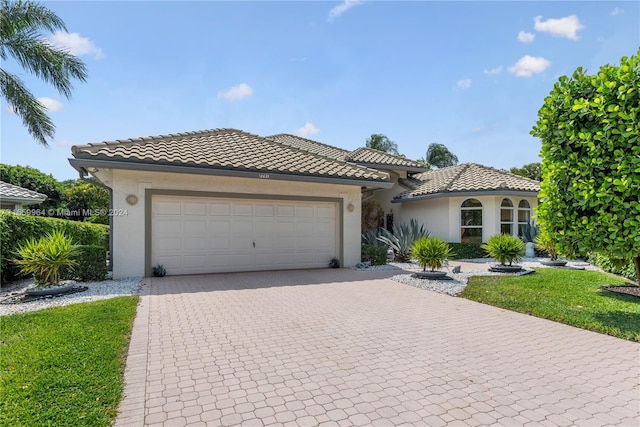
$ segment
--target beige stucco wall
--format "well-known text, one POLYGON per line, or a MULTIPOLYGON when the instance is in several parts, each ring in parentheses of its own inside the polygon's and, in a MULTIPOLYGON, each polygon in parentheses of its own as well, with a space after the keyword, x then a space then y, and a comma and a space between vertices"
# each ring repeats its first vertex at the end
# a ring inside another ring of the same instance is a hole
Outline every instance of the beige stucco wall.
POLYGON ((113 208, 115 213, 126 210, 126 214, 113 216, 113 272, 114 278, 144 275, 145 259, 145 189, 175 190, 245 194, 278 195, 309 197, 324 197, 339 198, 343 200, 343 248, 344 266, 351 266, 360 261, 360 230, 361 198, 360 187, 356 186, 277 180, 244 178, 137 171, 115 170, 98 173, 98 177, 107 185, 113 189, 113 208), (138 202, 132 206, 126 203, 126 197, 133 194, 138 198, 138 202), (349 203, 354 206, 353 212, 348 210, 349 203))
MULTIPOLYGON (((394 204, 395 219, 396 223, 407 222, 412 218, 416 218, 421 223, 425 224, 431 235, 438 237, 450 242, 461 242, 460 208, 463 202, 470 198, 474 198, 482 202, 483 218, 483 242, 495 234, 500 234, 500 208, 503 198, 510 198, 516 208, 521 200, 527 200, 533 211, 537 206, 537 197, 525 197, 499 194, 493 195, 454 197, 442 197, 394 204)), ((517 226, 514 226, 514 234, 517 234, 517 226)), ((536 214, 532 211, 532 216, 536 214)))

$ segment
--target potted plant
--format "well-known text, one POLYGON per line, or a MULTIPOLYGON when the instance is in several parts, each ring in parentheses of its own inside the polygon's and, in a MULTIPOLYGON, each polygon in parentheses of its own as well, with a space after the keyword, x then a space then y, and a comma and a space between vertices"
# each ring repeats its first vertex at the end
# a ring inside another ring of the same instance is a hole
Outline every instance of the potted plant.
POLYGON ((558 252, 556 244, 556 240, 550 232, 545 230, 536 237, 535 242, 535 246, 539 249, 545 251, 549 256, 550 260, 543 260, 539 262, 542 264, 548 266, 565 266, 567 262, 566 260, 558 260, 558 252))
POLYGON ((19 246, 16 252, 17 258, 13 260, 23 274, 32 274, 35 280, 35 289, 26 290, 26 294, 36 296, 53 295, 69 291, 74 286, 69 284, 61 285, 60 280, 60 274, 63 269, 72 270, 78 262, 74 259, 77 254, 77 247, 73 245, 71 239, 66 237, 63 232, 56 230, 38 239, 30 239, 19 246))
POLYGON ((518 265, 513 265, 513 262, 518 262, 525 256, 525 245, 520 239, 508 234, 499 234, 489 238, 487 242, 482 245, 482 248, 486 250, 490 257, 500 262, 500 264, 491 266, 488 270, 499 272, 517 272, 522 270, 522 266, 518 265))
POLYGON ((415 274, 416 277, 430 279, 444 279, 447 273, 443 271, 435 271, 441 268, 446 260, 452 256, 451 248, 446 242, 439 238, 435 237, 424 237, 415 241, 411 247, 411 256, 416 259, 421 267, 423 267, 423 271, 415 274), (427 266, 432 269, 427 271, 427 266))

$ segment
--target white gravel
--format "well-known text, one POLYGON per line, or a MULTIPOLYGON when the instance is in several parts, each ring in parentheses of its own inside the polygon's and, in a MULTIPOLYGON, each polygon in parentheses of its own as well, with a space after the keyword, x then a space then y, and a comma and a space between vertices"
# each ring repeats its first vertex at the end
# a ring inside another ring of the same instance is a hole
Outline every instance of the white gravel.
MULTIPOLYGON (((489 266, 496 263, 493 259, 483 258, 479 259, 462 259, 449 262, 449 265, 442 268, 452 280, 430 280, 413 277, 412 273, 423 269, 416 262, 406 263, 400 263, 392 262, 383 266, 373 266, 366 268, 358 268, 357 270, 363 271, 380 270, 402 270, 407 273, 394 275, 389 279, 425 290, 429 290, 454 296, 460 294, 467 284, 469 278, 473 276, 504 275, 512 275, 517 276, 529 274, 533 271, 533 268, 554 268, 541 265, 540 260, 548 260, 545 258, 528 258, 516 264, 524 267, 522 271, 517 273, 498 273, 488 271, 489 266), (452 271, 455 266, 460 264, 457 262, 462 262, 466 263, 459 273, 453 273, 452 271), (470 268, 468 263, 476 264, 470 268)), ((579 261, 569 261, 566 268, 577 268, 591 270, 598 270, 600 269, 587 263, 579 261)))
POLYGON ((142 283, 142 277, 132 277, 128 278, 115 280, 107 280, 99 282, 80 282, 70 281, 69 284, 73 284, 79 287, 83 286, 89 288, 85 291, 28 302, 7 304, 2 303, 18 296, 27 289, 33 287, 33 280, 27 280, 11 285, 8 289, 0 291, 0 316, 39 310, 46 308, 64 306, 72 304, 107 299, 119 296, 134 295, 139 293, 142 283))

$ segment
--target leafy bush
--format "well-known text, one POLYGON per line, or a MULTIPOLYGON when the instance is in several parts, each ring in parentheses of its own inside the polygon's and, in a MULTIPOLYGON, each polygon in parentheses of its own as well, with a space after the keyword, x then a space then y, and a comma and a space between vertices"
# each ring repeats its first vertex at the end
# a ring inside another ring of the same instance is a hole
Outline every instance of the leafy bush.
POLYGON ((525 244, 519 239, 511 235, 505 234, 498 234, 489 238, 486 243, 482 244, 482 248, 486 250, 490 257, 498 261, 504 266, 506 262, 511 266, 514 261, 516 262, 522 259, 525 254, 525 244))
POLYGON ((109 241, 109 226, 64 220, 55 218, 39 217, 19 214, 2 210, 0 214, 0 273, 2 283, 14 280, 20 277, 19 269, 11 260, 20 244, 30 239, 36 240, 56 230, 62 232, 76 244, 83 245, 100 245, 108 249, 109 241))
POLYGON ((411 248, 411 255, 418 260, 418 263, 423 267, 423 271, 426 271, 427 266, 431 268, 431 272, 441 268, 444 263, 452 254, 450 246, 442 239, 435 237, 425 237, 415 241, 411 248))
POLYGON ((486 251, 482 247, 482 243, 455 243, 449 242, 448 244, 451 249, 453 256, 452 254, 451 258, 456 259, 468 259, 483 258, 487 257, 486 251))
POLYGON ((56 208, 61 207, 64 192, 64 188, 63 184, 57 181, 52 175, 48 175, 42 172, 37 169, 26 166, 15 166, 4 164, 0 164, 0 176, 1 180, 7 183, 25 188, 46 195, 47 199, 37 207, 41 209, 56 208))
POLYGON ((19 246, 16 252, 17 258, 13 260, 23 274, 33 274, 36 280, 36 286, 50 284, 58 285, 60 281, 60 273, 63 268, 72 269, 77 263, 74 258, 77 254, 77 248, 73 246, 72 241, 59 230, 56 230, 37 240, 32 238, 19 246))
POLYGON ((387 262, 387 249, 383 246, 376 246, 368 244, 362 244, 362 248, 361 252, 362 256, 362 261, 367 261, 371 262, 371 265, 385 265, 387 262))
POLYGON ((78 253, 76 258, 77 262, 77 265, 75 269, 75 276, 81 281, 100 281, 104 280, 107 272, 107 261, 106 257, 107 251, 103 246, 91 245, 77 245, 78 253))
POLYGON ((535 240, 535 244, 536 248, 543 251, 547 253, 551 260, 554 261, 558 259, 558 254, 556 242, 557 242, 550 232, 544 230, 537 236, 535 240))
POLYGON ((412 218, 409 224, 403 223, 398 226, 394 223, 392 233, 385 229, 381 229, 381 234, 378 239, 393 249, 395 254, 396 259, 402 262, 410 261, 411 247, 415 241, 421 238, 430 236, 430 234, 424 227, 424 225, 419 225, 416 219, 412 218))
POLYGON ((593 252, 588 255, 588 262, 597 266, 608 272, 619 275, 638 282, 638 278, 635 273, 635 267, 632 261, 620 260, 614 260, 605 254, 593 252))

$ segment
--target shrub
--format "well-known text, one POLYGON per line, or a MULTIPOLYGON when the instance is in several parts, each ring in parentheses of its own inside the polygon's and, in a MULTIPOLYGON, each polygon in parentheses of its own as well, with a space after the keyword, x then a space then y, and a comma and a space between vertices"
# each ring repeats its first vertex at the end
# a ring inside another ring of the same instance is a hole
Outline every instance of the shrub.
POLYGON ((633 263, 627 260, 622 261, 612 259, 605 254, 593 252, 588 255, 588 262, 597 266, 608 272, 619 275, 634 281, 638 282, 638 278, 635 273, 635 267, 633 263))
POLYGON ((336 258, 335 257, 331 259, 329 265, 330 268, 340 268, 340 261, 336 258))
POLYGON ((510 267, 514 261, 516 262, 522 259, 525 254, 525 244, 519 239, 511 235, 505 234, 500 234, 490 237, 486 243, 482 244, 482 248, 486 250, 490 257, 494 258, 502 264, 508 263, 510 267))
POLYGON ((556 240, 551 233, 545 230, 540 233, 535 239, 535 244, 536 248, 547 253, 552 262, 558 259, 558 252, 556 246, 556 240))
POLYGON ((448 244, 453 254, 450 258, 459 259, 468 259, 483 258, 487 257, 487 253, 482 247, 482 243, 455 243, 449 242, 448 244))
POLYGON ((11 261, 19 245, 31 239, 37 240, 51 232, 58 230, 62 232, 76 244, 81 245, 100 245, 108 249, 109 241, 109 230, 108 226, 59 219, 18 214, 2 210, 0 214, 0 273, 2 283, 14 280, 20 277, 19 268, 11 261))
POLYGON ((368 230, 364 232, 361 236, 361 243, 376 246, 381 246, 386 247, 386 244, 382 241, 378 239, 381 235, 381 229, 371 229, 373 230, 368 230))
POLYGON ((166 269, 160 264, 158 264, 152 267, 152 273, 153 277, 164 277, 166 274, 166 269))
POLYGON ((103 246, 91 245, 82 245, 77 246, 78 254, 76 258, 77 262, 77 265, 75 269, 75 276, 81 281, 100 281, 104 280, 107 272, 107 261, 106 257, 107 251, 103 246))
POLYGON ((431 272, 441 268, 444 263, 451 255, 451 247, 443 240, 436 237, 425 237, 415 241, 411 248, 411 255, 418 260, 418 263, 423 267, 423 271, 426 271, 427 266, 431 268, 431 272))
POLYGON ((371 262, 371 265, 385 265, 387 262, 387 249, 383 246, 376 246, 368 244, 362 244, 362 261, 367 261, 371 262))
POLYGON ((412 218, 409 224, 403 223, 398 226, 394 223, 392 233, 385 229, 381 229, 381 234, 378 239, 393 249, 396 257, 399 261, 404 262, 410 261, 411 247, 416 240, 424 237, 428 237, 430 233, 424 228, 424 225, 418 225, 417 220, 412 218))
POLYGON ((60 273, 63 268, 72 269, 77 263, 74 258, 77 254, 77 249, 73 245, 71 240, 60 231, 56 230, 37 240, 32 238, 19 246, 16 252, 17 258, 13 260, 23 274, 33 274, 35 278, 37 286, 49 284, 57 285, 60 281, 60 273))

